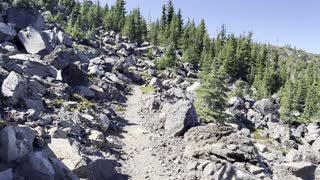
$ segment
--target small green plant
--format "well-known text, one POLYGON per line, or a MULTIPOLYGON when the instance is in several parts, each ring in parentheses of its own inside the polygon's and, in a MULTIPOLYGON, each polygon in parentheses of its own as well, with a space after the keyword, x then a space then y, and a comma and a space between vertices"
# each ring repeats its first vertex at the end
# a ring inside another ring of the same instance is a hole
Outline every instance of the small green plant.
POLYGON ((124 106, 119 105, 115 105, 115 110, 117 111, 121 111, 122 112, 126 110, 124 106))
POLYGON ((62 105, 62 100, 60 98, 56 97, 54 100, 54 106, 57 107, 61 107, 62 105))
POLYGON ((94 103, 93 103, 89 101, 85 98, 79 94, 76 93, 71 96, 78 102, 78 103, 76 107, 76 109, 83 111, 88 110, 89 108, 94 106, 94 103))
POLYGON ((254 131, 253 135, 254 139, 255 139, 259 141, 265 141, 266 142, 271 140, 273 139, 261 136, 261 132, 263 131, 258 129, 254 131))
POLYGON ((151 76, 149 74, 145 72, 141 72, 140 75, 143 80, 145 80, 151 76))
POLYGON ((0 128, 2 128, 8 125, 8 122, 2 119, 0 119, 0 128))
POLYGON ((147 58, 151 59, 155 58, 154 57, 152 53, 152 49, 149 49, 147 53, 145 54, 147 58))
POLYGON ((152 86, 143 86, 145 87, 140 87, 140 89, 144 95, 145 94, 150 93, 154 91, 156 89, 152 86))

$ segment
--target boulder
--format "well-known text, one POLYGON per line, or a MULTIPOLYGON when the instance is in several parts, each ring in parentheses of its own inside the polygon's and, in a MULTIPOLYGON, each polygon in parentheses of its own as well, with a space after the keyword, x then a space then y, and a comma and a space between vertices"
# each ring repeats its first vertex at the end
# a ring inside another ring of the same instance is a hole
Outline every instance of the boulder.
POLYGON ((8 10, 7 19, 8 23, 14 25, 16 30, 18 31, 25 28, 29 26, 33 26, 36 30, 40 31, 44 29, 45 25, 44 17, 39 13, 35 10, 31 8, 27 8, 13 7, 8 10))
POLYGON ((79 115, 76 113, 71 114, 63 113, 61 112, 60 116, 58 117, 59 119, 59 124, 67 134, 79 136, 81 133, 81 128, 80 123, 81 123, 79 115))
POLYGON ((319 153, 320 151, 320 137, 318 137, 312 144, 311 149, 317 153, 319 153))
POLYGON ((13 169, 6 169, 8 170, 1 171, 0 174, 0 179, 3 180, 12 180, 13 179, 12 170, 13 169))
POLYGON ((273 103, 270 99, 262 99, 262 100, 255 102, 255 105, 254 103, 253 107, 255 110, 263 115, 266 115, 271 113, 272 114, 277 112, 275 107, 273 103))
POLYGON ((175 136, 179 136, 183 135, 186 131, 192 127, 196 126, 198 123, 197 115, 195 109, 193 105, 190 101, 180 100, 175 104, 173 105, 166 115, 165 122, 165 129, 170 135, 175 136))
POLYGON ((103 57, 98 57, 90 60, 88 70, 89 70, 89 74, 96 75, 98 77, 104 76, 105 72, 111 72, 113 67, 114 62, 107 62, 105 58, 103 57))
POLYGON ((189 92, 195 92, 197 88, 199 88, 201 84, 199 83, 201 82, 196 82, 191 85, 192 86, 187 87, 186 91, 187 90, 189 92))
POLYGON ((103 42, 111 45, 116 45, 116 43, 114 39, 109 37, 105 37, 104 39, 103 37, 103 42))
POLYGON ((107 115, 106 115, 102 113, 100 113, 99 117, 100 127, 103 132, 106 132, 109 128, 111 122, 107 115))
POLYGON ((79 180, 79 178, 70 171, 70 169, 59 160, 51 157, 49 160, 55 172, 54 179, 57 180, 79 180))
MULTIPOLYGON (((22 69, 25 74, 31 77, 32 76, 36 75, 37 76, 44 78, 50 77, 55 78, 57 77, 57 70, 46 64, 42 62, 36 61, 32 61, 28 60, 23 62, 23 66, 22 69)), ((10 59, 12 58, 14 57, 10 57, 10 59)))
POLYGON ((27 110, 28 109, 33 109, 37 111, 38 112, 42 112, 46 109, 45 108, 42 101, 40 100, 31 99, 27 98, 22 99, 24 100, 24 104, 27 110))
POLYGON ((187 163, 186 169, 189 170, 196 170, 198 165, 200 164, 196 161, 191 161, 187 163))
POLYGON ((122 177, 119 177, 115 169, 115 168, 117 165, 117 161, 113 160, 103 159, 98 159, 94 161, 86 166, 83 166, 73 171, 76 175, 82 179, 95 180, 123 179, 122 177))
POLYGON ((50 129, 49 128, 48 132, 51 137, 51 138, 55 138, 59 139, 57 138, 61 138, 63 139, 69 137, 66 135, 68 134, 63 131, 63 130, 56 128, 58 127, 54 127, 50 129))
POLYGON ((74 64, 72 64, 67 67, 63 69, 62 69, 61 73, 62 79, 62 81, 69 84, 69 85, 76 86, 86 85, 88 80, 88 75, 77 66, 74 64))
POLYGON ((239 109, 245 107, 245 105, 244 100, 238 97, 232 97, 230 100, 229 98, 228 105, 234 107, 232 108, 239 109))
POLYGON ((120 149, 126 145, 120 140, 121 139, 115 136, 108 136, 107 138, 106 136, 107 145, 111 147, 111 148, 120 149))
POLYGON ((203 170, 204 176, 210 176, 214 174, 214 172, 216 172, 221 166, 221 165, 213 163, 212 161, 211 163, 209 163, 205 166, 203 170))
POLYGON ((19 175, 25 178, 25 180, 36 180, 34 179, 41 180, 54 180, 55 172, 51 164, 48 159, 44 156, 42 152, 34 152, 29 154, 24 158, 22 160, 19 164, 18 171, 19 175))
POLYGON ((27 80, 19 74, 18 74, 13 71, 12 71, 3 82, 1 89, 4 97, 8 98, 8 100, 9 104, 16 105, 21 98, 25 96, 27 85, 27 80))
POLYGON ((70 170, 74 170, 76 168, 87 165, 84 159, 80 154, 79 148, 78 148, 77 144, 69 142, 71 141, 67 139, 60 139, 52 138, 50 142, 48 142, 48 146, 50 150, 51 152, 52 150, 53 156, 54 156, 67 166, 70 170))
POLYGON ((61 44, 66 45, 68 47, 72 47, 73 42, 72 40, 68 35, 61 31, 59 31, 57 35, 58 39, 60 43, 61 44))
POLYGON ((317 167, 317 166, 311 163, 305 162, 294 162, 290 163, 285 163, 274 166, 273 171, 273 172, 279 180, 280 179, 298 179, 309 180, 313 180, 315 176, 315 171, 317 167))
POLYGON ((0 131, 0 160, 6 162, 10 162, 18 160, 25 155, 33 150, 33 142, 36 135, 34 131, 30 128, 26 126, 7 126, 0 131))
POLYGON ((127 59, 122 57, 123 58, 121 58, 117 61, 116 62, 113 68, 116 70, 117 70, 122 73, 128 73, 129 63, 128 64, 127 59))
POLYGON ((169 92, 167 92, 170 98, 171 99, 176 98, 181 99, 185 98, 185 95, 182 89, 178 88, 172 88, 167 91, 169 92))
POLYGON ((17 33, 17 32, 6 24, 2 22, 0 22, 0 42, 7 41, 11 41, 16 37, 17 33))
POLYGON ((149 86, 158 87, 156 88, 161 88, 162 86, 162 81, 159 79, 155 77, 153 77, 150 82, 149 85, 149 86))
POLYGON ((60 45, 55 48, 53 52, 48 55, 44 58, 45 62, 56 68, 57 70, 61 70, 68 67, 71 64, 77 61, 80 61, 79 56, 76 54, 72 48, 68 48, 60 45))
POLYGON ((0 44, 0 49, 1 51, 0 52, 5 54, 10 52, 11 53, 18 52, 18 50, 15 44, 14 44, 10 42, 6 41, 0 44))
POLYGON ((52 48, 48 41, 42 33, 37 30, 33 27, 32 26, 28 26, 28 27, 18 32, 18 38, 22 44, 25 48, 28 53, 33 54, 38 54, 42 56, 49 54, 52 50, 52 48))
POLYGON ((90 136, 89 134, 88 138, 94 145, 98 146, 102 146, 105 141, 105 137, 103 133, 99 131, 95 130, 93 130, 90 132, 90 136))

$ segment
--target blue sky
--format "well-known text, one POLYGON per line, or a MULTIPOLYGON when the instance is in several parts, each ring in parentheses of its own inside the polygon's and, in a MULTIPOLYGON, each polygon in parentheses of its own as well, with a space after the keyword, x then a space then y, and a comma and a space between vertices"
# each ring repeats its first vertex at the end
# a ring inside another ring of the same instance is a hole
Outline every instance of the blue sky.
MULTIPOLYGON (((320 0, 173 0, 175 7, 182 9, 184 19, 192 18, 198 23, 201 19, 205 19, 208 30, 211 36, 215 36, 218 29, 222 24, 226 24, 228 31, 238 34, 252 30, 254 34, 253 39, 259 42, 265 42, 277 45, 284 45, 289 44, 295 47, 311 52, 320 54, 320 0)), ((132 8, 139 7, 145 17, 151 17, 153 20, 160 17, 162 4, 166 3, 168 0, 126 0, 126 7, 129 12, 132 8)), ((107 2, 110 6, 116 0, 100 0, 101 4, 107 2)))

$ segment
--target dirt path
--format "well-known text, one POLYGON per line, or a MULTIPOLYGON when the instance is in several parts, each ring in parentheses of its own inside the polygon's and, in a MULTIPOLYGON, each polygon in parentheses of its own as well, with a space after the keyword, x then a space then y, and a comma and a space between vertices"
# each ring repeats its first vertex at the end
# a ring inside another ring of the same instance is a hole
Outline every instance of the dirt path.
POLYGON ((122 167, 121 169, 122 173, 128 175, 130 179, 135 179, 139 180, 144 179, 150 179, 155 180, 160 179, 164 179, 163 172, 163 168, 160 161, 157 158, 155 153, 152 148, 152 143, 151 138, 158 136, 151 133, 144 128, 143 128, 139 114, 140 108, 144 105, 142 102, 142 98, 144 94, 141 92, 139 86, 135 86, 132 91, 132 95, 128 96, 128 98, 126 110, 123 115, 123 118, 127 120, 128 124, 123 128, 122 139, 125 145, 124 150, 126 156, 124 156, 125 159, 122 163, 122 167))

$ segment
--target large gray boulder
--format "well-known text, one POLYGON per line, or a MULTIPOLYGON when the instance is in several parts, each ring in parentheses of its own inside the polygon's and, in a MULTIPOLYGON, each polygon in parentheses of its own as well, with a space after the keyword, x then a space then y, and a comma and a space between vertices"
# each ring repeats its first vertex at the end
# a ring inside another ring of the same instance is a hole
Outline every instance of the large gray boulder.
POLYGON ((253 106, 254 109, 258 112, 264 115, 270 114, 270 113, 272 114, 277 112, 275 107, 273 103, 270 99, 262 99, 262 100, 255 102, 255 104, 253 106))
POLYGON ((10 27, 6 24, 2 22, 0 22, 0 39, 1 43, 3 41, 11 41, 15 38, 17 34, 15 30, 10 27))
POLYGON ((8 170, 1 171, 0 174, 0 179, 3 180, 12 180, 13 179, 12 170, 13 169, 6 169, 8 170))
POLYGON ((311 163, 305 162, 293 162, 291 163, 286 163, 277 165, 272 169, 274 169, 273 172, 279 180, 280 179, 292 179, 296 180, 300 179, 307 180, 313 180, 315 176, 315 169, 316 171, 317 166, 311 163))
POLYGON ((245 107, 245 104, 243 99, 238 97, 233 97, 228 100, 228 105, 236 109, 239 109, 245 107))
POLYGON ((33 150, 33 142, 36 135, 34 131, 30 128, 26 126, 7 126, 0 131, 0 161, 7 162, 12 162, 18 160, 33 150))
POLYGON ((40 31, 44 29, 45 25, 44 17, 38 12, 31 8, 25 8, 13 7, 15 8, 10 8, 8 11, 7 19, 8 23, 12 24, 14 25, 16 30, 18 31, 25 28, 29 26, 33 26, 35 29, 40 31))
POLYGON ((78 180, 80 179, 69 170, 67 166, 62 163, 62 162, 55 158, 49 158, 49 160, 55 172, 54 180, 78 180))
POLYGON ((43 34, 32 26, 28 26, 28 27, 18 32, 18 38, 22 44, 25 48, 28 53, 33 54, 45 55, 49 54, 52 50, 52 48, 50 45, 50 44, 43 34))
POLYGON ((73 86, 79 86, 84 85, 86 84, 88 79, 88 75, 77 66, 74 64, 70 64, 69 66, 63 69, 62 69, 61 73, 63 82, 67 83, 73 86))
POLYGON ((60 45, 55 48, 54 51, 45 57, 45 62, 49 64, 59 70, 61 70, 68 67, 71 64, 77 61, 80 61, 80 59, 78 55, 74 51, 72 48, 68 48, 60 45))
POLYGON ((34 152, 29 154, 24 158, 22 160, 19 164, 18 171, 19 175, 25 178, 25 180, 36 180, 34 179, 41 180, 54 180, 55 172, 51 164, 47 158, 46 158, 42 152, 34 152))
POLYGON ((318 153, 320 152, 320 137, 318 137, 313 143, 311 147, 312 150, 318 153))
POLYGON ((66 45, 68 47, 72 47, 73 42, 72 40, 68 35, 61 31, 59 31, 57 35, 58 39, 60 43, 61 44, 66 45))
POLYGON ((175 136, 179 136, 183 135, 186 131, 192 127, 197 126, 198 122, 197 116, 195 108, 191 102, 189 101, 181 100, 176 103, 176 104, 172 105, 170 109, 167 113, 165 119, 165 129, 170 135, 175 136))
POLYGON ((71 170, 73 170, 82 166, 84 166, 86 165, 86 161, 85 160, 80 154, 79 148, 74 142, 73 144, 67 139, 60 139, 52 138, 50 142, 48 142, 48 146, 50 150, 51 150, 53 154, 52 155, 56 156, 56 158, 60 160, 71 170))
POLYGON ((2 93, 4 97, 8 98, 8 103, 14 105, 16 105, 21 98, 25 95, 27 86, 27 80, 19 74, 18 74, 13 71, 11 71, 9 75, 7 77, 3 82, 1 89, 2 93))
POLYGON ((90 60, 89 66, 88 68, 90 76, 91 74, 96 76, 99 77, 103 76, 105 73, 106 72, 111 72, 113 67, 113 64, 115 64, 115 62, 109 62, 102 56, 90 60))
POLYGON ((46 64, 42 62, 36 61, 24 61, 23 64, 23 68, 22 66, 23 71, 26 75, 30 76, 30 77, 35 75, 40 77, 45 78, 49 77, 56 78, 57 76, 57 70, 46 64))
POLYGON ((117 61, 116 62, 113 68, 116 70, 117 70, 122 73, 128 73, 128 69, 130 65, 129 58, 122 58, 124 57, 121 58, 117 61))

